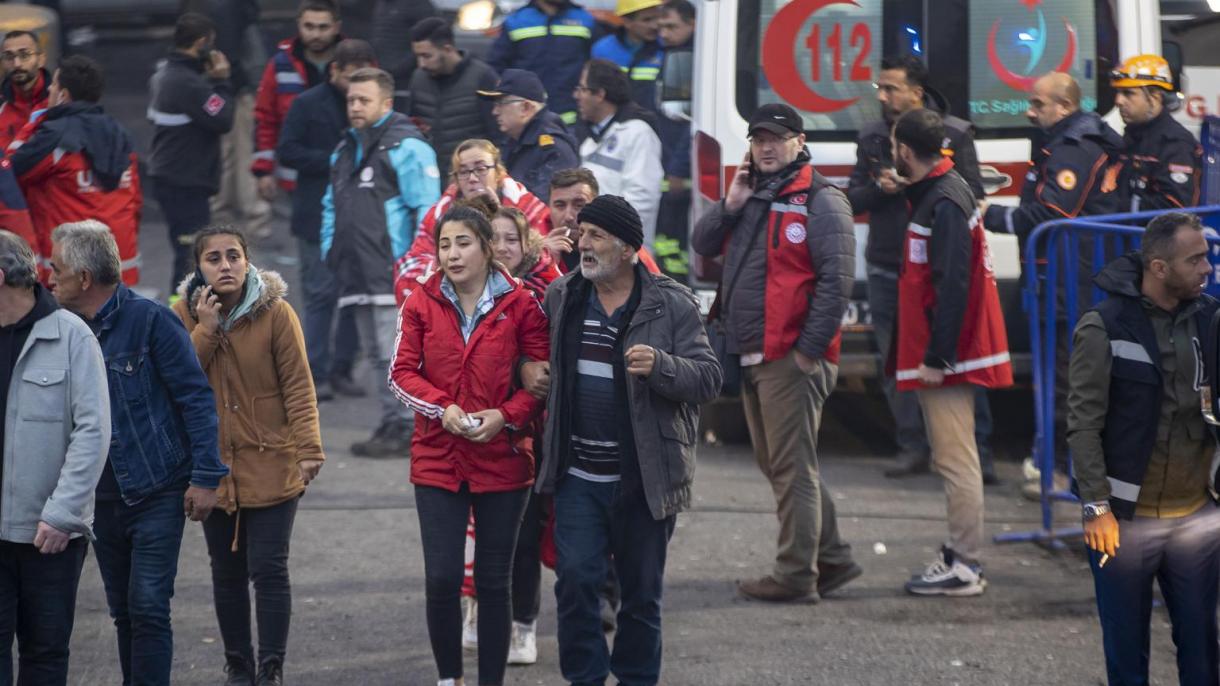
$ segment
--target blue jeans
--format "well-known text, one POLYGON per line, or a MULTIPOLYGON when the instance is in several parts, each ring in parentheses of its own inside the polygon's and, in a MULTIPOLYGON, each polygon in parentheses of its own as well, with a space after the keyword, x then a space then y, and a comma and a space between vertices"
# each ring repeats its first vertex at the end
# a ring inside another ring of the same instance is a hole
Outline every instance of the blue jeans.
POLYGON ((1172 637, 1177 650, 1179 682, 1182 686, 1214 686, 1220 681, 1217 618, 1217 592, 1220 581, 1220 509, 1209 500, 1199 511, 1182 518, 1137 517, 1130 521, 1119 520, 1121 549, 1103 568, 1099 567, 1100 553, 1089 551, 1101 624, 1109 686, 1146 686, 1149 682, 1150 625, 1154 578, 1159 583, 1172 625, 1172 637))
POLYGON ((9 686, 13 685, 12 664, 12 645, 15 634, 19 647, 19 669, 17 683, 45 686, 65 685, 68 679, 69 647, 73 627, 78 585, 87 549, 87 541, 83 538, 71 539, 65 551, 52 555, 43 555, 31 544, 0 541, 0 685, 9 686))
POLYGON ((170 610, 185 520, 183 501, 186 486, 173 486, 130 506, 121 501, 97 502, 95 519, 95 548, 111 616, 115 622, 124 686, 160 686, 169 684, 173 654, 173 641, 170 610))
POLYGON ((667 547, 675 526, 676 516, 654 521, 642 492, 622 495, 619 483, 597 483, 568 475, 559 482, 554 499, 556 521, 554 538, 557 554, 555 594, 557 599, 560 664, 563 677, 577 686, 601 686, 611 671, 622 686, 652 685, 658 682, 662 660, 661 604, 667 547), (621 588, 621 602, 612 652, 608 650, 600 618, 600 591, 605 583, 611 554, 621 588))
MULTIPOLYGON (((870 315, 883 368, 889 358, 896 324, 898 300, 898 273, 875 265, 868 265, 868 296, 870 315)), ((893 376, 882 375, 881 385, 895 422, 895 440, 901 452, 927 456, 930 450, 919 403, 914 392, 897 392, 893 376)), ((986 463, 991 459, 990 437, 992 432, 993 422, 986 389, 976 386, 975 405, 975 438, 981 462, 986 463)))
POLYGON ((309 364, 313 374, 315 384, 330 378, 332 374, 349 376, 354 363, 355 354, 359 347, 359 339, 350 308, 339 310, 338 335, 335 329, 335 315, 337 307, 339 288, 334 276, 321 258, 319 243, 298 238, 300 273, 304 302, 303 328, 309 364))

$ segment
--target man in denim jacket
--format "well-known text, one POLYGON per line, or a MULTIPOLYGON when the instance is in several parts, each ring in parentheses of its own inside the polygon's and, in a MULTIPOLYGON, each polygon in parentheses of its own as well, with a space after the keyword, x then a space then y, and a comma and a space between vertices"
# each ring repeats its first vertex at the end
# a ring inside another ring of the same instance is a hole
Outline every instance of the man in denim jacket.
POLYGON ((121 283, 119 254, 108 227, 95 220, 62 225, 53 232, 51 288, 60 304, 84 318, 97 335, 106 364, 111 406, 112 434, 109 456, 98 486, 95 523, 96 551, 111 613, 117 629, 124 685, 169 685, 172 660, 170 605, 185 517, 202 522, 216 504, 216 489, 227 472, 218 455, 218 421, 212 392, 181 320, 164 306, 135 293, 121 283))

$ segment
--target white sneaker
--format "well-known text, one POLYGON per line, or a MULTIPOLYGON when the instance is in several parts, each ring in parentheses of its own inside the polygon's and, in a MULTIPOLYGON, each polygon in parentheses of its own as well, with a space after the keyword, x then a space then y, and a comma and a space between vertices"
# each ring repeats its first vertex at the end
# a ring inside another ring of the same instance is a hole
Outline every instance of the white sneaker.
POLYGON ((512 665, 531 665, 537 663, 536 626, 536 622, 526 623, 513 622, 512 634, 507 664, 512 665))
POLYGON ((465 650, 477 650, 478 644, 477 619, 477 599, 472 597, 463 596, 461 600, 462 604, 464 617, 462 637, 462 645, 465 650))
POLYGON ((967 563, 955 557, 952 550, 942 547, 941 557, 928 566, 925 571, 912 577, 905 585, 906 591, 914 595, 975 596, 983 594, 987 584, 980 565, 967 563))
POLYGON ((447 679, 439 680, 437 686, 456 686, 456 680, 451 678, 452 679, 447 679))

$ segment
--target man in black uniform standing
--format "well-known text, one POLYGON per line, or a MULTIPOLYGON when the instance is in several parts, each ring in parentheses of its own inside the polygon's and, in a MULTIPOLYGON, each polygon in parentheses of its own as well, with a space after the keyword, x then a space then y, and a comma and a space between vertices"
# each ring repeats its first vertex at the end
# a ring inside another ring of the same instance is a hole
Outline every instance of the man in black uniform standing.
MULTIPOLYGON (((944 156, 951 158, 958 173, 968 184, 977 201, 985 197, 979 170, 971 123, 947 114, 947 105, 942 96, 929 86, 927 68, 918 58, 908 55, 883 58, 877 86, 882 118, 862 128, 857 143, 857 162, 850 178, 847 195, 855 214, 869 213, 869 234, 866 249, 869 306, 876 339, 883 364, 890 356, 897 309, 898 283, 908 222, 908 207, 904 192, 908 182, 895 171, 891 148, 891 127, 900 116, 913 109, 926 108, 941 114, 945 132, 944 156)), ((912 392, 896 392, 893 379, 886 377, 882 383, 896 426, 896 438, 899 448, 897 464, 885 472, 886 477, 899 477, 928 472, 930 450, 918 401, 912 392)), ((975 427, 977 445, 986 483, 996 483, 996 478, 989 442, 992 420, 985 390, 980 388, 976 397, 975 427)))
POLYGON ((1197 206, 1200 200, 1201 162, 1202 149, 1195 137, 1173 117, 1165 106, 1166 99, 1174 97, 1173 84, 1168 62, 1160 55, 1144 54, 1126 60, 1119 69, 1111 73, 1111 84, 1115 89, 1115 103, 1126 126, 1123 137, 1125 145, 1118 187, 1121 198, 1121 210, 1134 212, 1197 206))

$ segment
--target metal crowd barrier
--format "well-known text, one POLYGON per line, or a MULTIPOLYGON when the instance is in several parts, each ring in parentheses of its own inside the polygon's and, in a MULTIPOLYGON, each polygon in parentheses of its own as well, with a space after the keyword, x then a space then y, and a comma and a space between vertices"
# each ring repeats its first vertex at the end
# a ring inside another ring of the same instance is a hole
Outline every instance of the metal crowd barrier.
MULTIPOLYGON (((1083 534, 1079 525, 1055 529, 1053 505, 1056 501, 1080 502, 1069 490, 1056 490, 1053 479, 1056 459, 1056 363, 1061 355, 1070 355, 1073 329, 1083 309, 1102 300, 1105 294, 1091 282, 1091 277, 1115 257, 1138 248, 1144 225, 1164 210, 1049 221, 1036 227, 1027 240, 1023 257, 1023 304, 1029 323, 1036 432, 1033 457, 1041 472, 1041 528, 1033 531, 1002 533, 993 539, 998 543, 1031 541, 1057 548, 1063 546, 1062 539, 1083 534), (1084 285, 1080 269, 1089 268, 1089 285, 1084 285), (1081 287, 1089 289, 1084 295, 1079 292, 1081 287)), ((1220 234, 1209 232, 1210 260, 1213 266, 1206 291, 1220 297, 1220 234)), ((1199 215, 1205 225, 1220 230, 1220 204, 1184 209, 1199 215)))

